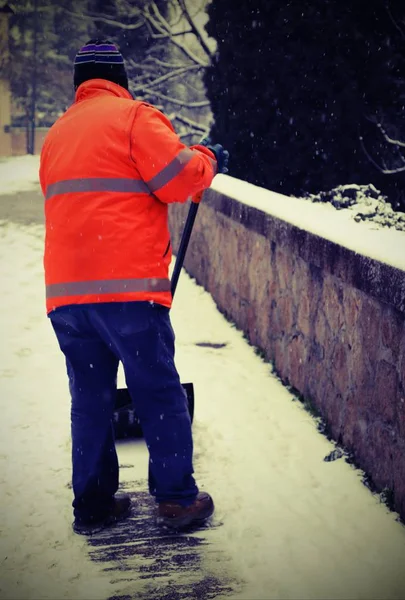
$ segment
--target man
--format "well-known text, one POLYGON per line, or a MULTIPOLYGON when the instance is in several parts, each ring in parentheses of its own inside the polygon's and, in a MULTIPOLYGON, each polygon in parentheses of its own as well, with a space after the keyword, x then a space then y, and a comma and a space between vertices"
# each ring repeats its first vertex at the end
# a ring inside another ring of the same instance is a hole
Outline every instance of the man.
POLYGON ((168 202, 182 202, 209 187, 216 172, 226 172, 227 153, 220 145, 187 147, 180 141, 168 119, 151 105, 134 100, 128 90, 128 82, 122 55, 110 41, 90 40, 76 55, 74 67, 75 102, 48 132, 41 154, 40 180, 45 199, 46 236, 44 257, 47 311, 66 361, 71 397, 74 531, 81 534, 91 534, 128 516, 130 511, 130 497, 117 495, 119 472, 111 421, 115 403, 118 363, 122 362, 129 391, 135 403, 149 451, 149 488, 157 503, 158 522, 174 529, 200 523, 213 514, 214 506, 209 494, 199 491, 193 476, 191 427, 186 398, 174 362, 174 336, 169 317, 171 298, 168 270, 171 259, 171 248, 168 227, 168 202))

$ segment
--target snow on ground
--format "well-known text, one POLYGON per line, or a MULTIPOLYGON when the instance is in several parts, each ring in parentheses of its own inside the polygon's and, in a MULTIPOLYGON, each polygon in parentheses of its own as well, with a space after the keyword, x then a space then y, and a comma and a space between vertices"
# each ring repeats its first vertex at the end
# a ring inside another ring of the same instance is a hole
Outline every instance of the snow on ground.
MULTIPOLYGON (((196 413, 194 427, 196 477, 202 489, 211 492, 216 502, 216 519, 224 523, 209 536, 243 587, 233 598, 255 599, 382 598, 388 600, 405 598, 405 529, 361 482, 361 474, 342 460, 324 463, 323 459, 335 447, 317 431, 315 422, 291 396, 238 332, 217 310, 211 296, 182 273, 171 314, 177 337, 177 364, 183 381, 193 381, 196 395, 196 413), (195 345, 206 342, 226 345, 220 348, 195 345)), ((0 311, 0 383, 2 416, 0 428, 0 493, 1 497, 0 590, 1 600, 14 599, 40 600, 49 598, 104 599, 113 596, 116 589, 100 566, 89 559, 85 540, 71 532, 70 448, 69 443, 69 399, 63 358, 45 314, 42 263, 43 228, 39 225, 23 226, 2 221, 0 229, 0 277, 2 289, 0 311)), ((132 474, 127 467, 122 475, 132 480, 146 477, 145 451, 139 452, 139 444, 127 443, 119 445, 120 462, 135 464, 132 474)), ((136 588, 126 591, 136 597, 136 588)))
POLYGON ((1 499, 0 574, 0 598, 21 600, 105 598, 108 594, 109 581, 86 557, 86 541, 74 535, 71 529, 71 491, 66 487, 70 479, 69 421, 70 415, 63 361, 44 312, 42 261, 43 226, 21 227, 1 221, 0 234, 0 277, 2 293, 0 299, 0 387, 1 409, 0 432, 0 495, 1 499))
POLYGON ((24 155, 22 156, 8 158, 0 157, 0 194, 8 194, 23 191, 36 190, 38 187, 39 175, 38 177, 39 163, 39 155, 24 155))

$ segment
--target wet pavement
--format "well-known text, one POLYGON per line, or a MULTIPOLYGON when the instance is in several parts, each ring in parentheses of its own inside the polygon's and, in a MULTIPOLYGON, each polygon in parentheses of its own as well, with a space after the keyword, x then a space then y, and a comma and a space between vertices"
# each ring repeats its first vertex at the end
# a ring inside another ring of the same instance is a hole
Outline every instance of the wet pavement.
POLYGON ((203 528, 182 533, 175 533, 158 527, 155 523, 155 503, 145 489, 146 482, 125 482, 120 489, 130 494, 133 506, 131 517, 111 528, 89 537, 89 550, 91 559, 100 563, 105 563, 104 571, 109 573, 111 580, 117 591, 109 600, 195 600, 206 600, 216 598, 229 598, 236 592, 238 587, 227 571, 227 561, 216 541, 217 532, 222 524, 214 519, 203 528))

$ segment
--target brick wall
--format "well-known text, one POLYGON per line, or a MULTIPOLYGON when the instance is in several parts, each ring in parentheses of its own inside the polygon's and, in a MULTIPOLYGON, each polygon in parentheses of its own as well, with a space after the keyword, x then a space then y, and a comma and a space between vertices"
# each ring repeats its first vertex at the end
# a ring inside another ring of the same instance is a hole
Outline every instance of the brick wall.
MULTIPOLYGON (((333 438, 354 454, 357 464, 369 474, 378 490, 387 489, 393 496, 396 510, 405 518, 405 272, 360 255, 209 189, 200 207, 185 264, 191 275, 211 293, 219 308, 245 332, 252 343, 263 350, 267 358, 273 361, 280 376, 316 406, 322 415, 333 438)), ((188 207, 175 205, 170 207, 170 220, 174 246, 177 247, 188 207)))

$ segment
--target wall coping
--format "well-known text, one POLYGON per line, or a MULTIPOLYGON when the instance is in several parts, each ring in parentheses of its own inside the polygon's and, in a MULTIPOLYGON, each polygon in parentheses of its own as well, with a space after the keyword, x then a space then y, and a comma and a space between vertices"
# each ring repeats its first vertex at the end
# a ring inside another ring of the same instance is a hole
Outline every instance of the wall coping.
MULTIPOLYGON (((368 256, 328 238, 336 236, 327 228, 320 234, 303 227, 294 216, 294 207, 299 202, 301 213, 304 200, 283 196, 236 179, 238 190, 231 189, 233 197, 228 194, 230 177, 217 176, 211 188, 205 192, 203 202, 219 212, 282 247, 287 246, 315 269, 327 272, 367 294, 392 306, 400 312, 405 314, 405 256, 401 257, 398 246, 392 242, 381 249, 382 256, 388 260, 391 256, 393 264, 368 256), (255 200, 244 200, 249 197, 255 200)), ((353 221, 353 233, 367 238, 365 245, 382 239, 378 234, 383 230, 370 230, 353 221)), ((321 206, 306 201, 309 218, 315 216, 321 206)), ((403 251, 405 251, 405 232, 387 230, 389 234, 400 233, 403 251)), ((329 207, 336 213, 337 229, 342 225, 341 212, 329 207)), ((348 225, 347 215, 343 222, 348 225)), ((318 224, 311 228, 319 230, 318 224)))
POLYGON ((211 188, 245 205, 259 210, 276 218, 280 219, 325 239, 363 255, 401 270, 405 271, 405 232, 387 228, 382 228, 371 222, 356 222, 353 218, 353 211, 348 209, 338 210, 328 203, 314 203, 309 200, 283 195, 226 175, 218 175, 214 178, 211 188))

